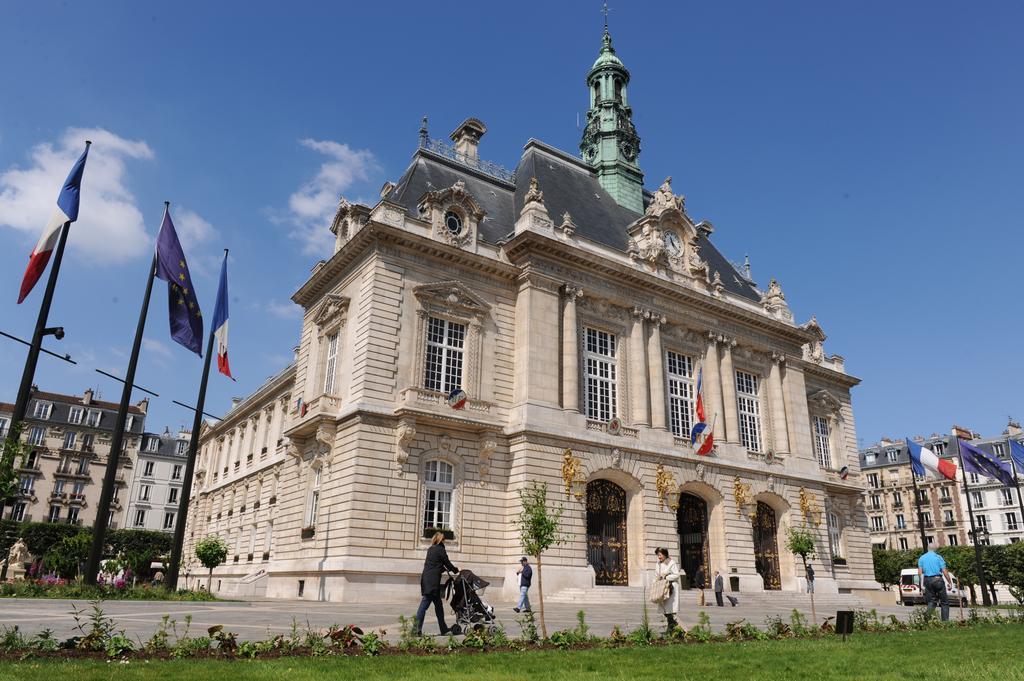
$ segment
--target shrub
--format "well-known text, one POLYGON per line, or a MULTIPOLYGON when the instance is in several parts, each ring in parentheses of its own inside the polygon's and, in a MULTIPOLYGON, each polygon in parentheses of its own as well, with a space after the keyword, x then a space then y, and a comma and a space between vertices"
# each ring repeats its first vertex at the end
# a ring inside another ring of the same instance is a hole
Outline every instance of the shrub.
POLYGON ((207 585, 207 591, 209 591, 212 578, 212 573, 213 569, 223 563, 226 559, 228 552, 228 547, 226 543, 218 537, 214 536, 208 536, 197 543, 195 547, 195 554, 200 563, 209 569, 207 585))
POLYGON ((63 538, 45 555, 43 562, 44 567, 64 579, 73 579, 77 576, 80 564, 87 561, 91 547, 91 534, 84 532, 80 532, 75 535, 63 538))

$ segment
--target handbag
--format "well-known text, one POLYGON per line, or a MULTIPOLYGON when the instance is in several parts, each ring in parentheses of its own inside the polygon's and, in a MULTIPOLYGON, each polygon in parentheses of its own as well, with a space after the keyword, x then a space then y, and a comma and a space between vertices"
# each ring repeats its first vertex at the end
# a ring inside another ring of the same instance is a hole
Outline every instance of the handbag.
POLYGON ((651 585, 649 593, 649 600, 653 603, 659 604, 664 602, 669 598, 670 590, 670 586, 667 579, 656 579, 651 585))

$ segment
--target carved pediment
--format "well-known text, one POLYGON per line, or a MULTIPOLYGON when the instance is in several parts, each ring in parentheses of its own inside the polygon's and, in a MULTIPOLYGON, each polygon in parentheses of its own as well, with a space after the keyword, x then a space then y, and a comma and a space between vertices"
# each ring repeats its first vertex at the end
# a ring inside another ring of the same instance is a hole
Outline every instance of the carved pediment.
POLYGON ((414 294, 426 308, 438 309, 464 317, 469 316, 481 318, 489 313, 491 306, 484 300, 460 282, 453 280, 418 286, 414 290, 414 294))
POLYGON ((432 207, 443 208, 452 204, 458 204, 462 206, 478 221, 484 218, 485 213, 483 209, 466 189, 465 181, 457 180, 451 187, 444 189, 428 192, 422 197, 420 203, 432 207))
POLYGON ((697 228, 685 213, 683 197, 674 195, 671 190, 669 177, 655 194, 644 215, 628 227, 628 252, 632 260, 653 269, 660 267, 706 282, 711 281, 707 263, 699 254, 699 233, 697 228))
POLYGON ((344 296, 337 294, 327 294, 319 304, 313 317, 313 323, 318 326, 323 326, 328 325, 340 315, 346 314, 350 299, 344 296))
POLYGON ((827 390, 822 389, 808 396, 808 404, 812 407, 824 413, 839 415, 841 404, 840 400, 827 390))
POLYGON ((813 315, 811 320, 801 326, 802 329, 808 331, 813 334, 814 338, 811 342, 803 346, 803 359, 811 361, 820 364, 825 360, 823 345, 827 336, 813 315))

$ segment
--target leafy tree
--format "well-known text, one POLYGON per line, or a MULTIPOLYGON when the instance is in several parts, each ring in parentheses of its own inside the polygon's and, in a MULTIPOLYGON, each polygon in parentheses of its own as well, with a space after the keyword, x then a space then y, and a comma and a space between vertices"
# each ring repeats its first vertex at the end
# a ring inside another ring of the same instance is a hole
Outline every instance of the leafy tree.
POLYGON ((993 577, 1001 583, 1006 584, 1012 596, 1017 600, 1020 605, 1024 606, 1024 543, 1020 542, 1003 546, 1003 560, 1001 561, 999 573, 993 577))
POLYGON ((172 547, 173 537, 169 534, 163 532, 132 529, 120 529, 108 532, 107 539, 111 550, 115 555, 139 553, 148 555, 151 560, 170 552, 172 547))
POLYGON ((18 479, 15 469, 17 465, 22 465, 27 455, 28 447, 20 441, 20 436, 23 429, 23 423, 17 423, 10 428, 6 437, 4 438, 0 452, 0 517, 2 517, 5 506, 13 499, 18 488, 18 479))
MULTIPOLYGON (((816 553, 814 538, 811 532, 805 528, 797 528, 791 527, 787 529, 787 540, 786 547, 792 553, 801 557, 804 569, 806 574, 808 558, 813 559, 816 553)), ((814 594, 812 589, 809 594, 811 603, 812 617, 813 622, 817 622, 814 600, 814 594)))
POLYGON ((522 507, 517 523, 522 545, 526 554, 533 556, 536 564, 539 610, 542 637, 547 638, 542 583, 542 554, 553 546, 564 542, 564 537, 558 532, 558 525, 564 510, 560 505, 557 509, 550 509, 547 504, 547 483, 532 482, 530 486, 519 490, 519 494, 522 507))
POLYGON ((44 556, 63 539, 75 536, 82 532, 91 533, 91 529, 84 529, 77 526, 61 523, 39 522, 23 523, 21 530, 21 535, 31 553, 37 556, 44 556))
POLYGON ((47 570, 55 572, 59 577, 66 579, 74 579, 78 574, 80 565, 87 560, 91 549, 91 532, 80 532, 75 535, 61 539, 44 557, 44 566, 47 570))
POLYGON ((207 567, 209 571, 207 586, 207 590, 209 593, 212 580, 212 573, 213 569, 223 563, 226 559, 228 552, 228 547, 226 543, 218 537, 214 536, 208 536, 197 543, 195 547, 195 553, 197 558, 203 566, 207 567))
POLYGON ((937 549, 937 553, 942 556, 947 565, 947 569, 954 574, 962 586, 967 586, 970 592, 972 605, 978 603, 975 588, 977 581, 974 550, 973 546, 965 545, 957 546, 948 546, 937 549))
POLYGON ((885 590, 889 590, 893 586, 899 584, 901 570, 916 566, 916 552, 891 549, 876 549, 872 551, 875 579, 882 585, 885 590))

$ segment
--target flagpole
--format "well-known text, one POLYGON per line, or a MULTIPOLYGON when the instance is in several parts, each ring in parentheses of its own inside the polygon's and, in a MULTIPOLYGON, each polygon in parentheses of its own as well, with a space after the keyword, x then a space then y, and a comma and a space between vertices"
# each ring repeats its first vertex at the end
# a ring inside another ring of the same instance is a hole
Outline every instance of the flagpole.
MULTIPOLYGON (((920 501, 918 486, 916 480, 916 475, 914 471, 913 458, 909 457, 911 472, 912 483, 914 492, 915 505, 917 512, 917 522, 919 529, 922 546, 922 550, 928 552, 928 547, 923 519, 923 514, 920 501)), ((908 452, 909 454, 909 445, 908 452)))
POLYGON ((960 438, 954 433, 954 437, 957 444, 957 451, 960 469, 963 479, 963 488, 967 501, 970 525, 971 529, 970 534, 974 548, 975 556, 975 570, 982 596, 983 605, 990 606, 991 602, 989 594, 986 587, 982 562, 982 551, 981 547, 978 543, 978 538, 975 525, 973 509, 968 482, 968 474, 964 467, 962 454, 960 446, 960 438))
MULTIPOLYGON (((150 267, 128 366, 124 379, 124 385, 115 423, 101 494, 97 507, 97 515, 94 523, 92 544, 84 577, 85 583, 92 585, 96 583, 105 542, 105 536, 108 525, 109 508, 113 495, 116 475, 123 446, 127 417, 148 311, 157 265, 157 260, 155 250, 150 267)), ((169 208, 169 202, 165 202, 165 215, 169 208)))
MULTIPOLYGON (((180 568, 189 502, 204 408, 215 335, 215 329, 210 329, 203 369, 196 405, 184 476, 180 496, 174 534, 171 558, 165 581, 166 588, 171 592, 176 591, 180 568)), ((228 249, 224 249, 224 257, 227 258, 228 249)))

